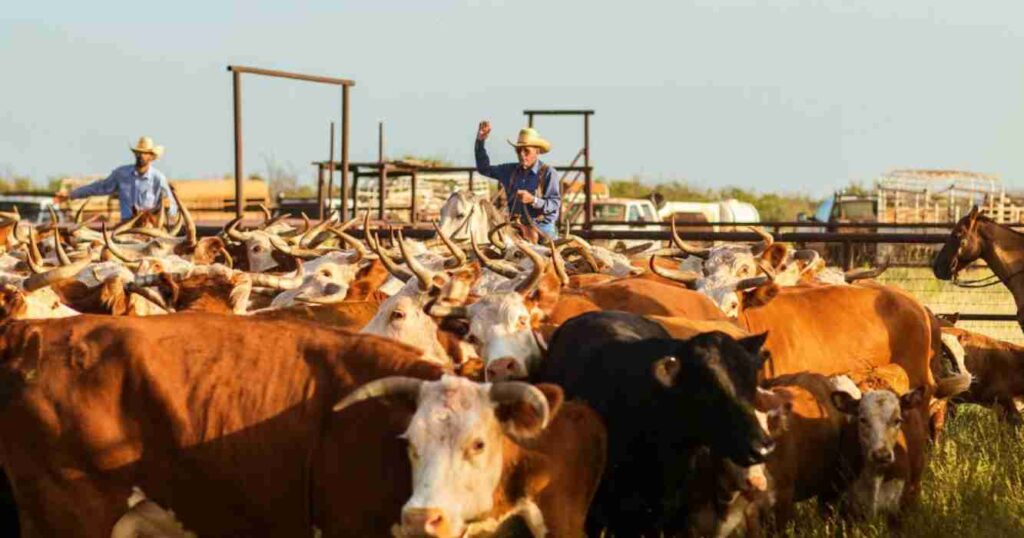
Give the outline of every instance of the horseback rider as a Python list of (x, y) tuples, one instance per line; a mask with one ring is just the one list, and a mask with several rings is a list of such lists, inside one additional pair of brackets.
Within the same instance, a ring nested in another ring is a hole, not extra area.
[(521, 129), (516, 141), (507, 141), (515, 148), (518, 163), (506, 163), (492, 166), (484, 144), (491, 130), (490, 122), (482, 121), (479, 125), (475, 146), (476, 168), (479, 173), (497, 180), (506, 197), (509, 218), (528, 230), (534, 225), (538, 230), (553, 239), (557, 237), (557, 223), (561, 202), (559, 175), (555, 169), (539, 160), (538, 156), (549, 151), (552, 145), (531, 128)]

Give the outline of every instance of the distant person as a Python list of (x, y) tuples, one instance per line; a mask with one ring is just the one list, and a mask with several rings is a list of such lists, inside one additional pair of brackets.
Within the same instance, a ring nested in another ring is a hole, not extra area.
[(177, 214), (177, 206), (170, 191), (169, 184), (164, 174), (152, 166), (152, 162), (160, 158), (164, 151), (163, 146), (156, 146), (151, 138), (143, 136), (131, 150), (134, 154), (135, 163), (115, 168), (107, 178), (79, 187), (68, 194), (60, 193), (55, 197), (57, 201), (86, 198), (91, 196), (108, 195), (117, 191), (120, 210), (120, 220), (130, 219), (135, 211), (151, 210), (160, 207), (165, 198), (169, 203), (168, 213), (173, 216)]
[(491, 130), (490, 122), (482, 121), (479, 125), (475, 146), (476, 168), (479, 173), (497, 180), (505, 193), (510, 220), (528, 226), (532, 221), (541, 232), (553, 239), (557, 237), (557, 223), (561, 202), (559, 175), (555, 169), (540, 161), (537, 156), (549, 152), (551, 144), (530, 127), (520, 130), (517, 141), (508, 141), (515, 149), (518, 159), (518, 163), (508, 163), (492, 166), (484, 144)]

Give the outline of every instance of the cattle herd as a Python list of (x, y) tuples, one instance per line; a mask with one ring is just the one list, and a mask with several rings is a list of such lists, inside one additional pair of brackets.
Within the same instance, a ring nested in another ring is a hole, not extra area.
[(445, 206), (433, 240), (417, 241), (365, 219), (292, 224), (269, 213), (258, 226), (231, 221), (218, 235), (200, 238), (186, 207), (174, 223), (163, 213), (140, 213), (130, 221), (97, 230), (77, 216), (35, 227), (13, 214), (0, 214), (0, 317), (0, 464), (9, 484), (9, 524), (26, 536), (614, 536), (754, 536), (782, 531), (794, 518), (794, 503), (817, 498), (821, 509), (847, 518), (898, 518), (920, 495), (922, 476), (951, 400), (997, 405), (1010, 420), (1019, 420), (1012, 398), (1024, 392), (1023, 349), (953, 327), (900, 289), (871, 280), (883, 269), (843, 272), (827, 266), (815, 252), (795, 249), (758, 230), (758, 242), (704, 247), (686, 243), (672, 230), (670, 246), (604, 249), (573, 235), (535, 245), (518, 237), (485, 200), (456, 192)]

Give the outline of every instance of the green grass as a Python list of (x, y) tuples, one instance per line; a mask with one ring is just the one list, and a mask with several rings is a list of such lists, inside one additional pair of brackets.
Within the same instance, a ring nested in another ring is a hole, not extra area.
[(897, 527), (890, 527), (884, 521), (853, 522), (834, 517), (822, 518), (813, 502), (800, 503), (796, 521), (784, 534), (797, 538), (810, 538), (839, 536), (861, 538), (893, 536), (918, 537), (951, 536), (966, 537), (1001, 537), (1024, 536), (1024, 434), (996, 421), (993, 411), (975, 406), (964, 405), (959, 407), (957, 416), (948, 422), (944, 440), (934, 449), (924, 478), (920, 503), (906, 510)]

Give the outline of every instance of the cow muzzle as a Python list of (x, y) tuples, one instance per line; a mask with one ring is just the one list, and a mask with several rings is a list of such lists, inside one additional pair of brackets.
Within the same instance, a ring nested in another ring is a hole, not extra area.
[(412, 508), (403, 510), (401, 527), (395, 535), (401, 537), (429, 537), (446, 538), (456, 536), (450, 520), (443, 509), (436, 508)]
[(486, 372), (486, 377), (490, 382), (526, 378), (527, 374), (525, 367), (521, 362), (512, 357), (503, 357), (492, 361), (487, 365)]
[(878, 448), (871, 451), (869, 455), (871, 461), (876, 464), (881, 465), (887, 465), (892, 463), (895, 459), (893, 451), (890, 449), (882, 448)]

